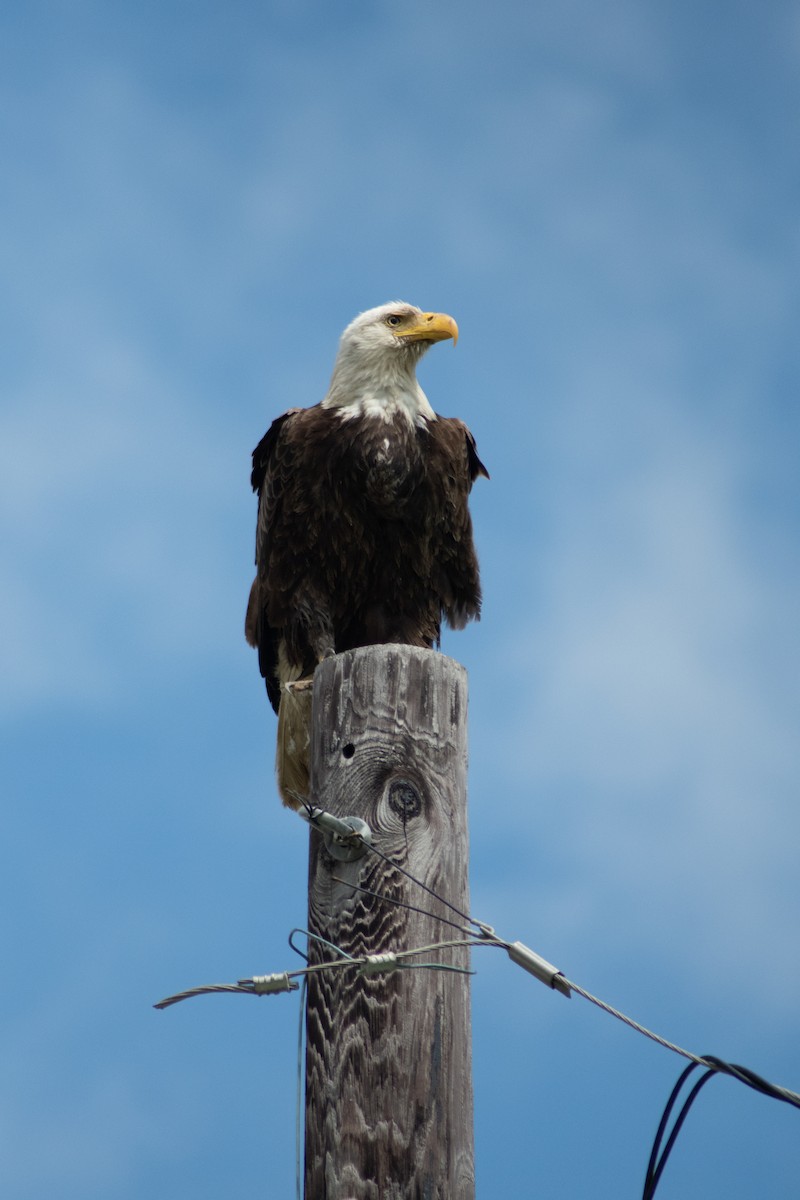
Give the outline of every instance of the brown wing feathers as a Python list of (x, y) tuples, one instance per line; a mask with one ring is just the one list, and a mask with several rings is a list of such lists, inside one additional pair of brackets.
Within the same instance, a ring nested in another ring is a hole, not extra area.
[[(480, 612), (480, 590), (467, 497), (475, 477), (488, 474), (476, 453), (473, 436), (461, 421), (440, 418), (421, 431), (411, 431), (416, 444), (402, 449), (411, 466), (389, 466), (369, 446), (370, 438), (384, 441), (388, 425), (365, 418), (342, 423), (337, 415), (319, 407), (291, 411), (276, 420), (253, 452), (252, 483), (259, 496), (256, 554), (257, 569), (246, 625), (248, 640), (259, 648), (260, 664), (274, 708), (278, 706), (279, 686), (276, 677), (281, 641), (296, 667), (310, 670), (323, 652), (387, 640), (433, 645), (442, 615), (457, 629)], [(326, 629), (330, 626), (330, 648), (326, 645)]]

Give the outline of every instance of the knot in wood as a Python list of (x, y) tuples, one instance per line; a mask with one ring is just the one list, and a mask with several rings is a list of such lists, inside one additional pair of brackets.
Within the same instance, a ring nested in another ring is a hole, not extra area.
[(391, 809), (405, 822), (420, 815), (422, 808), (422, 800), (415, 786), (409, 781), (405, 779), (396, 779), (390, 785), (388, 791), (388, 799)]

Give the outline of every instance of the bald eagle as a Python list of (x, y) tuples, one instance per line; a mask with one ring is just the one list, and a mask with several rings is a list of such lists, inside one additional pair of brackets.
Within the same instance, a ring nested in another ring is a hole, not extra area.
[(302, 684), (325, 657), (360, 646), (395, 643), (431, 648), (439, 644), (442, 621), (457, 630), (480, 615), (481, 593), (467, 497), (477, 476), (489, 477), (465, 423), (436, 415), (416, 379), (416, 365), (433, 343), (459, 337), (456, 322), (446, 314), (427, 312), (405, 302), (393, 302), (359, 314), (343, 332), (327, 394), (317, 406), (291, 409), (275, 420), (254, 451), (251, 483), (258, 496), (255, 579), (249, 597), (245, 629), (248, 642), (258, 649), (259, 664), (271, 704), (278, 714), (277, 783), (284, 803), (295, 808), (308, 794), (310, 691)]

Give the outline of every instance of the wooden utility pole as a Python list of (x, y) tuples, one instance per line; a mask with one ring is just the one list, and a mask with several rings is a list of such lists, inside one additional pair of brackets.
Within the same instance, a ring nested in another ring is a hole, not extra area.
[[(414, 967), (366, 976), (351, 968), (310, 974), (307, 1011), (305, 1200), (474, 1200), (474, 1176), (469, 976)], [(313, 803), (339, 816), (355, 816), (369, 824), (375, 848), (465, 913), (469, 912), (466, 795), (467, 672), (454, 661), (434, 651), (394, 645), (362, 648), (328, 659), (317, 669), (314, 685), (311, 782)], [(355, 957), (428, 946), (461, 935), (449, 925), (391, 902), (399, 901), (457, 921), (450, 910), (372, 852), (351, 863), (331, 858), (322, 836), (312, 828), (309, 870), (309, 929)], [(409, 961), (468, 966), (468, 949), (462, 947), (427, 952)], [(311, 942), (311, 962), (331, 961), (332, 951)], [(357, 891), (356, 886), (379, 894), (383, 899)]]

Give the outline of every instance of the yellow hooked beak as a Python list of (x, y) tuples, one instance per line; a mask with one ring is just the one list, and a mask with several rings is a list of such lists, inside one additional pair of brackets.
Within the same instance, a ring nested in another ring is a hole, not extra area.
[(458, 339), (458, 327), (456, 322), (449, 314), (431, 312), (433, 313), (422, 313), (411, 325), (405, 326), (397, 330), (396, 336), (404, 341), (417, 341), (436, 342), (452, 338), (455, 346)]

